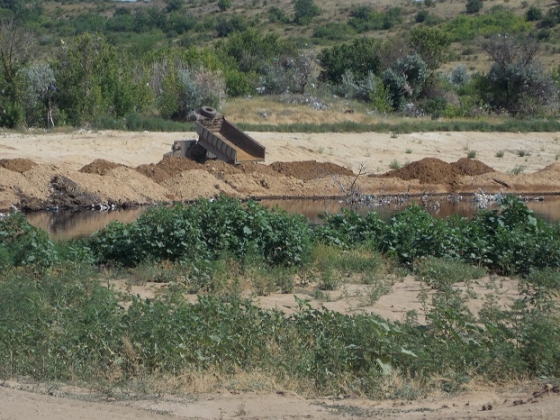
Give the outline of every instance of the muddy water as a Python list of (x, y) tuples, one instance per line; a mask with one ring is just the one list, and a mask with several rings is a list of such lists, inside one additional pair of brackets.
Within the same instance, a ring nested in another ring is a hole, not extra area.
[[(95, 211), (80, 211), (76, 212), (62, 211), (56, 213), (48, 212), (31, 213), (27, 215), (28, 221), (33, 225), (47, 231), (53, 239), (64, 239), (86, 237), (99, 230), (114, 220), (126, 223), (135, 221), (148, 208), (144, 207), (135, 209), (99, 212)], [(304, 215), (313, 223), (322, 222), (318, 216), (326, 211), (332, 214), (338, 213), (344, 208), (350, 208), (345, 204), (337, 201), (285, 200), (264, 200), (260, 203), (267, 208), (277, 206), (291, 213), (298, 213)], [(560, 197), (548, 197), (543, 201), (527, 201), (527, 206), (534, 211), (536, 216), (550, 223), (560, 223)], [(427, 209), (434, 216), (445, 218), (455, 213), (465, 217), (471, 217), (478, 211), (472, 202), (451, 203), (442, 199), (439, 209)], [(396, 213), (404, 209), (405, 205), (400, 206), (392, 204), (380, 206), (355, 206), (354, 210), (363, 215), (375, 210), (382, 220), (388, 220)]]

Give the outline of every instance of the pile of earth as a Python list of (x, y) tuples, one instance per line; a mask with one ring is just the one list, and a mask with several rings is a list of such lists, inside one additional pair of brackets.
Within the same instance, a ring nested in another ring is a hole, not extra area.
[(289, 176), (303, 180), (309, 180), (332, 176), (334, 175), (347, 176), (351, 176), (355, 175), (351, 170), (336, 164), (328, 162), (304, 161), (294, 162), (275, 162), (269, 165), (275, 171), (285, 176)]
[(404, 180), (411, 180), (416, 179), (422, 184), (450, 184), (456, 182), (459, 176), (475, 176), (495, 172), (493, 168), (477, 160), (464, 158), (452, 163), (448, 163), (436, 158), (425, 158), (418, 161), (413, 162), (399, 169), (393, 170), (381, 175), (381, 177), (388, 178), (398, 178)]
[(80, 172), (84, 173), (101, 175), (102, 176), (106, 175), (109, 171), (118, 167), (125, 166), (125, 165), (120, 164), (112, 162), (102, 159), (97, 159), (90, 163), (91, 164), (86, 165), (80, 169)]
[[(196, 162), (192, 160), (180, 157), (165, 158), (156, 164), (147, 164), (138, 166), (136, 170), (151, 179), (156, 183), (160, 184), (181, 173), (193, 170), (204, 170), (222, 180), (225, 176), (236, 174), (252, 174), (257, 173), (272, 176), (276, 176), (281, 175), (295, 178), (306, 181), (336, 175), (345, 175), (352, 176), (355, 174), (350, 170), (337, 164), (326, 162), (307, 161), (295, 162), (275, 162), (270, 165), (266, 165), (254, 162), (249, 162), (237, 165), (231, 165), (219, 160), (209, 160), (202, 164)], [(87, 167), (98, 161), (96, 161), (80, 170), (85, 172), (91, 171)], [(117, 165), (107, 161), (107, 164)], [(104, 174), (97, 172), (88, 172), (93, 173)]]
[(27, 171), (37, 165), (36, 163), (31, 160), (27, 159), (15, 158), (17, 159), (0, 159), (0, 167), (16, 172), (22, 173)]

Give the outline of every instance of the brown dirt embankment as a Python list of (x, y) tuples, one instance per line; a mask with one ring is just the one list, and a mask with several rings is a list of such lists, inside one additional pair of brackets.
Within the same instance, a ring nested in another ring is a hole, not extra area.
[[(201, 164), (182, 158), (166, 158), (155, 164), (144, 164), (134, 168), (118, 163), (97, 159), (76, 171), (63, 166), (38, 164), (28, 159), (3, 160), (0, 169), (0, 207), (4, 209), (14, 205), (25, 210), (36, 210), (48, 208), (101, 207), (107, 205), (128, 206), (177, 201), (189, 201), (202, 197), (208, 198), (221, 194), (240, 198), (261, 197), (323, 197), (344, 196), (341, 186), (347, 189), (358, 175), (343, 166), (328, 162), (305, 161), (297, 162), (275, 162), (270, 165), (253, 163), (236, 166), (226, 164), (220, 161), (211, 161)], [(451, 164), (435, 158), (426, 158), (385, 174), (358, 178), (356, 186), (363, 194), (396, 193), (406, 191), (413, 193), (429, 192), (442, 193), (453, 191), (476, 191), (479, 187), (489, 192), (504, 189), (510, 192), (552, 192), (560, 189), (560, 164), (552, 164), (533, 174), (515, 176), (497, 172), (480, 161), (465, 158)]]
[(134, 169), (121, 163), (97, 159), (76, 170), (67, 165), (39, 164), (29, 159), (5, 159), (0, 162), (0, 209), (6, 209), (13, 205), (24, 210), (38, 210), (55, 207), (68, 208), (116, 206), (123, 207), (161, 202), (191, 201), (200, 197), (209, 198), (221, 194), (241, 198), (298, 198), (343, 197), (355, 180), (355, 189), (364, 194), (395, 194), (407, 191), (411, 194), (461, 192), (465, 193), (474, 192), (481, 188), (486, 192), (537, 193), (556, 193), (560, 191), (560, 163), (553, 163), (533, 173), (514, 175), (497, 171), (480, 161), (463, 158), (451, 163), (429, 157), (411, 163), (399, 169), (379, 175), (359, 176), (346, 167), (330, 162), (319, 162), (312, 160), (288, 162), (275, 162), (269, 165), (252, 163), (235, 166), (212, 160), (202, 164), (183, 158), (165, 158), (154, 164), (141, 164)]

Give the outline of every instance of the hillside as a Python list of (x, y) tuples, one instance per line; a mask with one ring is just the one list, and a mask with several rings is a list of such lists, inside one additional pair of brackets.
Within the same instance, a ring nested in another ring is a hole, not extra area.
[[(333, 98), (342, 100), (349, 114), (353, 111), (450, 119), (501, 116), (550, 118), (556, 116), (560, 75), (558, 68), (560, 7), (557, 3), (518, 1), (397, 1), (384, 0), (369, 4), (354, 0), (346, 2), (303, 0), (220, 0), (211, 3), (193, 0), (94, 1), (1, 0), (0, 53), (5, 62), (0, 72), (0, 125), (9, 128), (23, 127), (90, 126), (109, 129), (156, 130), (185, 129), (161, 121), (182, 122), (193, 119), (193, 111), (206, 104), (223, 111), (229, 99), (260, 96), (287, 104), (305, 104), (320, 112), (328, 109)], [(157, 123), (146, 122), (151, 118), (160, 119)]]

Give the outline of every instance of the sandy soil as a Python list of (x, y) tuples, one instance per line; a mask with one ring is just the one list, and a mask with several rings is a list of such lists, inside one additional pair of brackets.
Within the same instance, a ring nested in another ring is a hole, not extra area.
[[(44, 133), (22, 133), (4, 132), (0, 135), (0, 210), (14, 206), (34, 210), (47, 208), (113, 204), (119, 206), (193, 200), (199, 197), (211, 197), (221, 193), (242, 198), (344, 196), (340, 186), (348, 187), (360, 169), (364, 175), (379, 175), (389, 173), (391, 164), (400, 166), (426, 158), (433, 158), (450, 163), (466, 157), (468, 151), (475, 151), (477, 160), (496, 170), (488, 173), (454, 173), (450, 178), (447, 167), (434, 172), (433, 162), (426, 161), (420, 172), (403, 176), (361, 176), (355, 186), (364, 194), (378, 195), (402, 193), (445, 193), (454, 192), (471, 193), (480, 188), (487, 192), (560, 193), (560, 136), (553, 133), (524, 134), (508, 133), (420, 133), (397, 136), (376, 133), (316, 134), (278, 133), (249, 133), (267, 148), (266, 165), (254, 164), (232, 167), (217, 161), (210, 161), (203, 165), (192, 163), (170, 164), (161, 159), (174, 140), (195, 137), (195, 133), (136, 133), (103, 131), (98, 132)], [(524, 169), (521, 175), (509, 174), (515, 167)], [(504, 152), (502, 159), (495, 155), (500, 151)]]
[[(361, 168), (363, 174), (356, 183), (360, 191), (369, 194), (474, 192), (480, 187), (487, 192), (560, 192), (560, 136), (553, 133), (538, 134), (492, 133), (419, 133), (395, 137), (388, 134), (301, 134), (249, 133), (267, 148), (266, 165), (256, 164), (233, 167), (216, 161), (201, 165), (183, 160), (161, 160), (174, 140), (195, 137), (194, 133), (129, 133), (107, 132), (42, 133), (0, 133), (0, 210), (15, 206), (33, 208), (90, 203), (125, 205), (197, 199), (222, 193), (239, 197), (285, 197), (341, 196), (341, 186), (349, 186)], [(61, 386), (29, 386), (19, 382), (6, 382), (0, 388), (0, 419), (54, 419), (243, 418), (252, 419), (309, 418), (326, 419), (362, 417), (371, 418), (476, 418), (511, 419), (556, 418), (560, 407), (559, 393), (548, 391), (534, 397), (542, 388), (541, 383), (517, 384), (506, 389), (475, 385), (471, 390), (455, 396), (437, 395), (414, 401), (376, 401), (339, 397), (308, 399), (279, 389), (276, 393), (250, 394), (208, 394), (182, 397), (163, 395), (155, 397), (108, 399), (87, 391)], [(312, 304), (347, 313), (359, 311), (376, 313), (388, 319), (402, 320), (408, 310), (415, 309), (421, 319), (424, 315), (419, 297), (422, 286), (412, 277), (390, 281), (388, 292), (373, 302), (367, 301), (367, 285), (348, 283), (322, 301), (312, 300)], [(510, 279), (484, 278), (466, 285), (458, 285), (469, 298), (468, 306), (475, 313), (480, 309), (486, 295), (494, 293), (504, 305), (517, 297), (517, 283)], [(294, 304), (293, 295), (272, 294), (254, 299), (260, 306), (290, 311)], [(163, 285), (130, 286), (114, 283), (115, 287), (127, 288), (137, 295), (154, 296)], [(446, 165), (466, 157), (468, 151), (476, 151), (476, 161)], [(391, 173), (389, 166), (395, 159), (401, 166), (410, 161), (417, 163)], [(516, 176), (506, 173), (519, 165), (524, 165), (524, 173)], [(311, 298), (305, 289), (296, 291), (301, 298)], [(503, 151), (503, 158), (496, 157), (497, 151)]]

